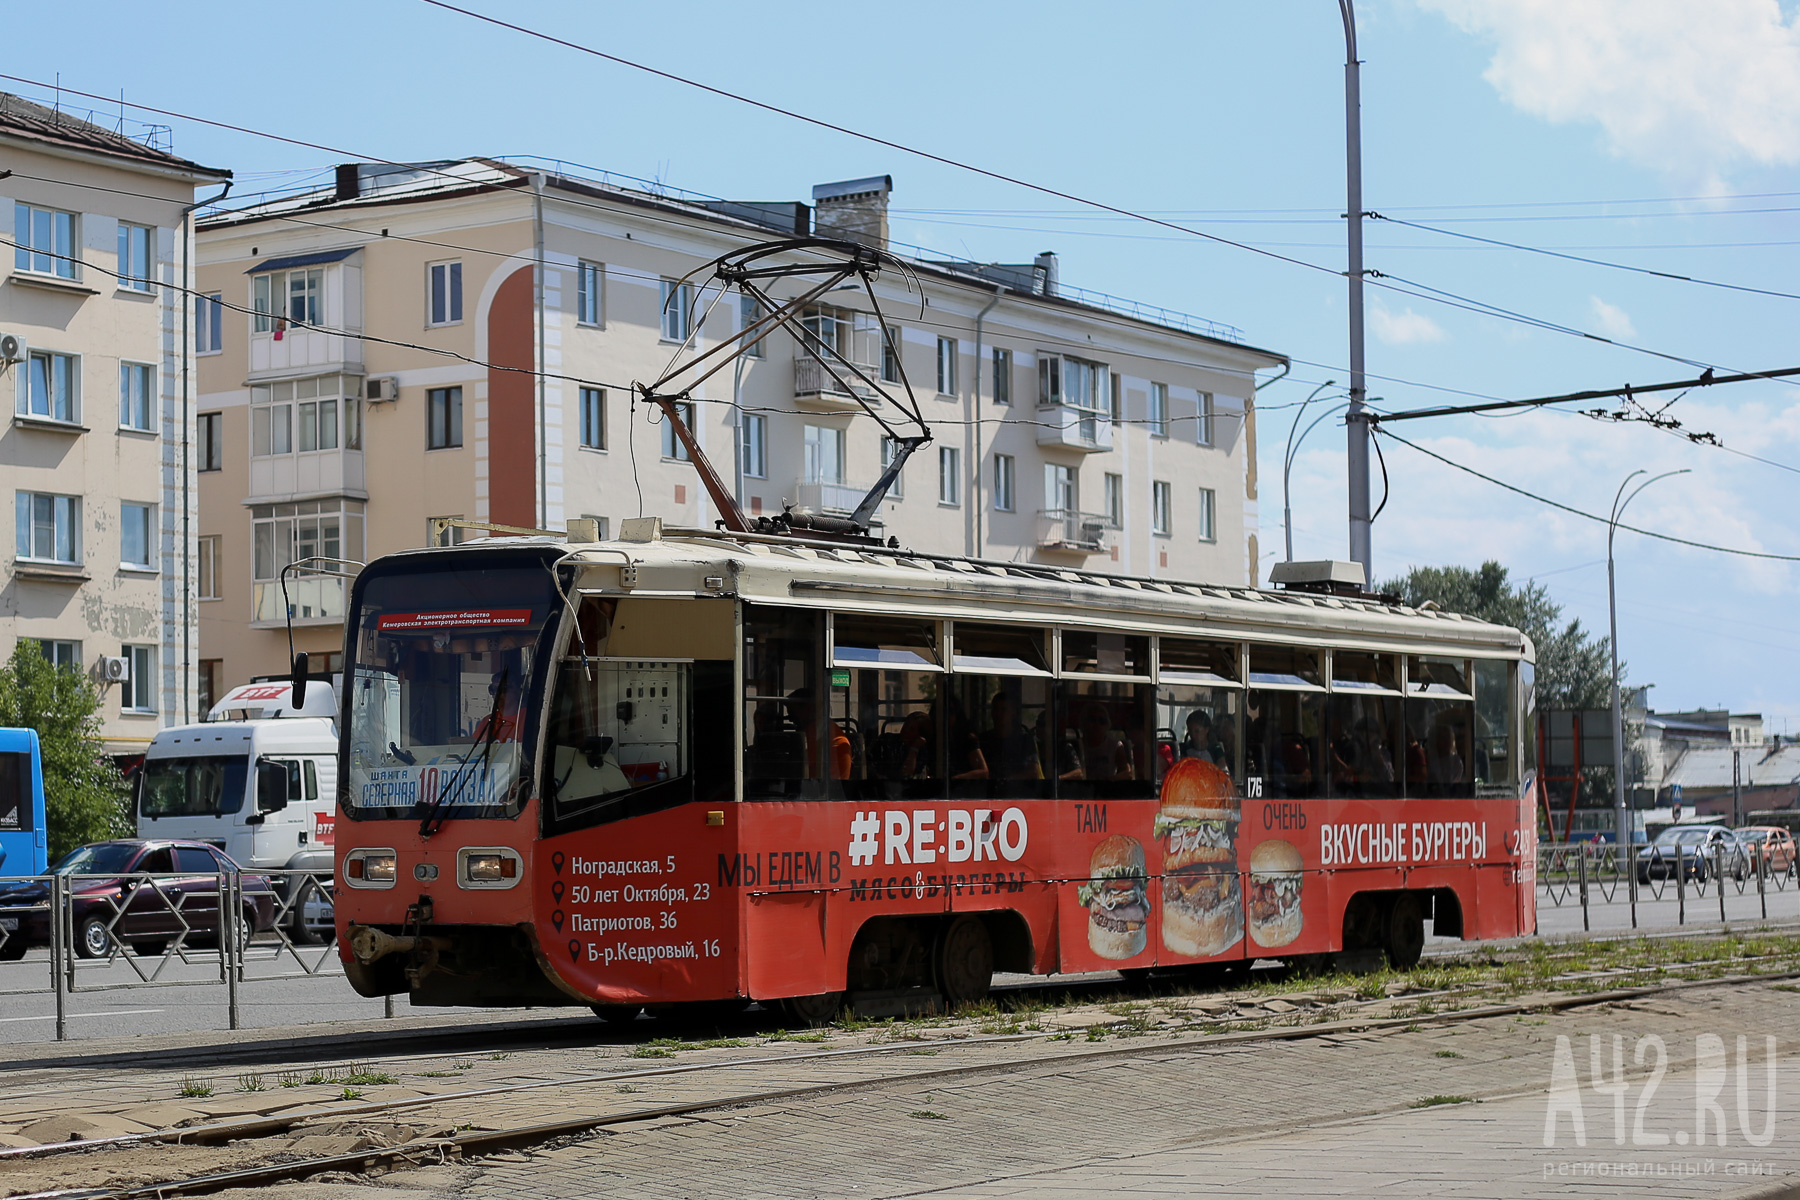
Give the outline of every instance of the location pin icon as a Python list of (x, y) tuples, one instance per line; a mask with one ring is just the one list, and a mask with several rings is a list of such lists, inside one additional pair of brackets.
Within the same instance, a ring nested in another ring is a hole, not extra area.
[(578, 962), (581, 948), (581, 944), (578, 940), (572, 939), (568, 942), (568, 947), (571, 957), (572, 962)]
[(560, 875), (566, 860), (563, 852), (557, 851), (552, 854), (551, 859), (552, 865), (556, 874)]
[(565, 913), (559, 908), (553, 911), (551, 919), (556, 930), (559, 934), (565, 919)]
[(560, 904), (564, 893), (564, 884), (559, 880), (552, 882), (551, 890), (554, 903)]

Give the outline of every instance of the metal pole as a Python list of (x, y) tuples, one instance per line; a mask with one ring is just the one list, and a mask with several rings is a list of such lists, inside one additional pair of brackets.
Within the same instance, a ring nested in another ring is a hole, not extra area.
[(1363, 266), (1360, 101), (1360, 82), (1353, 0), (1339, 0), (1346, 41), (1345, 87), (1348, 250), (1347, 276), (1348, 288), (1350, 379), (1349, 409), (1346, 419), (1348, 441), (1347, 466), (1350, 558), (1363, 566), (1367, 585), (1373, 585), (1369, 461), (1369, 425), (1367, 420), (1364, 345), (1364, 271)]
[(1678, 896), (1678, 924), (1685, 925), (1685, 850), (1683, 842), (1676, 842), (1676, 872)]
[(1743, 820), (1741, 802), (1741, 749), (1733, 748), (1733, 828), (1741, 828)]
[(51, 941), (51, 973), (55, 1002), (55, 1017), (56, 1039), (62, 1041), (67, 1039), (66, 987), (63, 974), (63, 960), (67, 950), (65, 911), (69, 904), (68, 879), (60, 874), (51, 876), (51, 908), (50, 919)]
[(1757, 880), (1758, 892), (1762, 918), (1767, 920), (1766, 880), (1768, 861), (1768, 856), (1765, 842), (1765, 848), (1758, 860)]
[(222, 960), (227, 974), (229, 1029), (240, 1029), (239, 984), (240, 933), (238, 928), (241, 918), (238, 895), (242, 880), (234, 873), (222, 873), (220, 879), (221, 907), (220, 932)]
[(1719, 911), (1721, 923), (1726, 922), (1727, 918), (1726, 912), (1725, 875), (1723, 869), (1723, 847), (1715, 847), (1714, 854), (1714, 864), (1715, 882), (1718, 892)]
[(390, 1019), (394, 1017), (394, 1001), (393, 994), (389, 993), (384, 996), (384, 1016)]
[(1583, 923), (1584, 931), (1590, 931), (1589, 895), (1587, 861), (1587, 843), (1578, 844), (1578, 870), (1580, 899), (1583, 915)]

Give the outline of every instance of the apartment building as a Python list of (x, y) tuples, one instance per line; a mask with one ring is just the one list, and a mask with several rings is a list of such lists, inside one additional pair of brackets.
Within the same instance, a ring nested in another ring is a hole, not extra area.
[(193, 311), (186, 296), (193, 260), (190, 215), (198, 186), (225, 182), (231, 176), (73, 115), (0, 92), (0, 201), (11, 214), (11, 247), (0, 258), (1, 379), (12, 388), (14, 416), (0, 438), (0, 493), (15, 512), (15, 549), (0, 566), (0, 643), (8, 654), (19, 639), (36, 639), (52, 662), (91, 673), (105, 685), (103, 734), (112, 754), (137, 754), (161, 725), (197, 718), (198, 590), (208, 577), (192, 540), (198, 521), (194, 483), (192, 388)]
[[(705, 286), (704, 263), (756, 242), (810, 234), (880, 245), (909, 261), (876, 281), (885, 332), (860, 286), (841, 288), (804, 313), (804, 329), (891, 386), (910, 381), (933, 435), (879, 509), (880, 532), (918, 550), (1243, 585), (1256, 561), (1255, 374), (1286, 362), (1225, 326), (1068, 287), (1051, 253), (1023, 265), (931, 261), (888, 243), (888, 176), (817, 186), (808, 202), (731, 202), (486, 158), (399, 165), (342, 164), (331, 187), (207, 218), (198, 231), (199, 282), (224, 332), (199, 356), (200, 534), (216, 585), (200, 603), (203, 670), (214, 688), (286, 669), (286, 612), (294, 612), (295, 645), (337, 670), (346, 584), (338, 575), (280, 580), (283, 565), (314, 556), (360, 561), (426, 542), (433, 517), (559, 530), (569, 518), (597, 518), (605, 537), (623, 518), (654, 514), (682, 526), (709, 526), (717, 516), (674, 434), (631, 390), (743, 329), (760, 314), (752, 298)], [(884, 469), (893, 448), (854, 397), (779, 331), (695, 391), (688, 413), (699, 443), (752, 517), (792, 504), (848, 513)]]

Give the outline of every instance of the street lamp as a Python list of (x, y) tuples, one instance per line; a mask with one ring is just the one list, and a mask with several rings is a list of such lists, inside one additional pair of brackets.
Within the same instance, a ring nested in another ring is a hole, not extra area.
[(1626, 806), (1624, 745), (1619, 667), (1613, 544), (1618, 522), (1625, 508), (1641, 491), (1661, 479), (1690, 472), (1684, 469), (1662, 473), (1647, 479), (1626, 495), (1626, 489), (1637, 476), (1647, 473), (1641, 468), (1628, 475), (1618, 490), (1608, 523), (1607, 551), (1609, 612), (1609, 638), (1611, 654), (1611, 688), (1612, 730), (1615, 784), (1615, 836), (1620, 869), (1632, 871), (1632, 894), (1635, 903), (1635, 864), (1630, 822)]
[(1350, 373), (1349, 410), (1346, 418), (1349, 534), (1350, 558), (1362, 564), (1366, 580), (1373, 580), (1371, 528), (1372, 524), (1369, 462), (1370, 428), (1366, 402), (1362, 217), (1363, 213), (1361, 166), (1360, 84), (1353, 0), (1339, 0), (1346, 44), (1345, 89), (1348, 259), (1347, 263)]
[(1295, 433), (1308, 405), (1325, 389), (1335, 386), (1335, 380), (1327, 380), (1316, 388), (1301, 404), (1290, 429), (1290, 434), (1284, 454), (1283, 486), (1284, 504), (1284, 527), (1286, 556), (1285, 561), (1293, 562), (1293, 553), (1291, 529), (1291, 506), (1289, 496), (1289, 478), (1292, 464), (1299, 445), (1316, 424), (1345, 405), (1337, 405), (1323, 413), (1296, 438)]

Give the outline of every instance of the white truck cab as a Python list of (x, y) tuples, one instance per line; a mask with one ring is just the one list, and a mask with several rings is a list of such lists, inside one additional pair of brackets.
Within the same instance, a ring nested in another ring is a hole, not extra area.
[[(165, 728), (154, 736), (147, 750), (136, 790), (137, 830), (142, 837), (189, 839), (212, 843), (248, 870), (319, 870), (330, 881), (335, 810), (338, 733), (335, 688), (318, 682), (307, 688), (301, 708), (294, 708), (289, 682), (250, 683), (230, 691), (213, 706), (203, 723)], [(299, 941), (316, 941), (328, 929), (329, 917), (303, 917), (304, 910), (320, 908), (310, 895), (292, 906), (292, 935)], [(296, 877), (277, 877), (274, 884), (284, 896)]]

